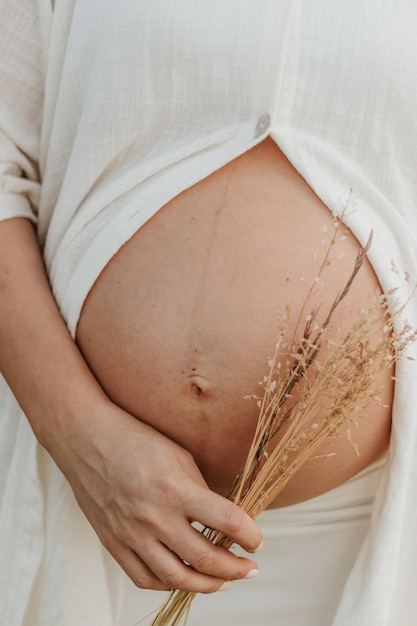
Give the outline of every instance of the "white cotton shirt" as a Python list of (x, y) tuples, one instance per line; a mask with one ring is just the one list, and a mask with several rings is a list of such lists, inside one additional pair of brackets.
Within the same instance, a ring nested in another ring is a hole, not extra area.
[[(369, 257), (384, 291), (396, 290), (396, 299), (407, 304), (402, 317), (417, 326), (417, 309), (413, 294), (417, 277), (417, 119), (417, 5), (414, 0), (197, 0), (18, 0), (0, 0), (0, 219), (22, 216), (37, 222), (39, 240), (54, 293), (73, 336), (85, 297), (106, 263), (135, 232), (170, 199), (270, 135), (330, 210), (340, 214), (349, 205), (344, 220), (362, 244), (373, 229), (373, 243)], [(414, 626), (417, 621), (416, 575), (417, 551), (417, 464), (415, 459), (417, 446), (417, 365), (405, 359), (398, 363), (390, 457), (378, 490), (371, 527), (352, 571), (333, 622), (334, 626)], [(14, 595), (9, 585), (0, 592), (0, 612), (9, 610), (7, 626), (23, 626), (26, 600), (41, 579), (42, 554), (52, 549), (42, 521), (46, 508), (33, 437), (18, 419), (10, 420), (11, 394), (4, 386), (0, 399), (0, 429), (17, 440), (12, 452), (0, 449), (0, 474), (5, 485), (0, 518), (0, 559), (14, 547), (15, 562), (10, 575), (27, 591)], [(95, 610), (73, 602), (73, 617), (54, 617), (53, 626), (107, 624), (110, 600), (102, 600)], [(17, 526), (10, 515), (25, 503), (23, 494), (32, 501), (31, 524)], [(88, 582), (90, 597), (101, 596), (106, 584), (98, 564), (90, 565), (96, 573)], [(70, 570), (68, 588), (76, 588), (77, 572)], [(29, 459), (24, 476), (20, 471), (19, 458)], [(69, 494), (67, 510), (78, 519)], [(86, 529), (85, 546), (95, 542)], [(47, 514), (50, 520), (59, 507)]]

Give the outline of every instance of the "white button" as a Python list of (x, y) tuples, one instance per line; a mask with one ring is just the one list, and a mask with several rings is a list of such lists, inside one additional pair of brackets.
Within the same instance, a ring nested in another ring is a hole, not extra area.
[(268, 113), (264, 113), (259, 119), (255, 130), (255, 138), (258, 138), (267, 131), (270, 125), (270, 116)]

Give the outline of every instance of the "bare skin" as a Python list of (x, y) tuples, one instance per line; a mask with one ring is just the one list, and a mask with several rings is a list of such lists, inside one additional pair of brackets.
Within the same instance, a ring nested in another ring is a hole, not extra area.
[[(267, 362), (275, 344), (278, 312), (288, 303), (296, 314), (319, 270), (313, 255), (322, 255), (323, 227), (332, 230), (333, 217), (270, 139), (175, 198), (151, 219), (114, 257), (97, 281), (85, 303), (77, 331), (77, 341), (97, 378), (114, 402), (190, 451), (210, 488), (226, 496), (246, 456), (258, 415), (257, 404), (244, 398), (250, 394), (260, 394), (259, 382), (268, 371)], [(387, 448), (390, 430), (392, 392), (391, 370), (386, 372), (377, 383), (384, 386), (383, 402), (367, 410), (367, 415), (350, 429), (361, 454), (357, 457), (348, 438), (328, 440), (317, 453), (321, 458), (309, 461), (272, 505), (279, 506), (310, 498), (343, 482), (380, 456)], [(350, 234), (337, 248), (336, 254), (344, 253), (326, 271), (312, 305), (321, 304), (325, 311), (349, 277), (359, 245)], [(335, 318), (344, 329), (352, 323), (359, 308), (365, 306), (378, 288), (378, 281), (367, 261)], [(323, 458), (327, 452), (337, 452), (333, 457)]]

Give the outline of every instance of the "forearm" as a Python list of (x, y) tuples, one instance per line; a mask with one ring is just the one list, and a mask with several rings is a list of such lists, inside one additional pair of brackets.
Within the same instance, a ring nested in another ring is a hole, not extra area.
[(61, 316), (50, 289), (33, 227), (29, 221), (24, 219), (13, 219), (0, 222), (0, 369), (12, 389), (29, 420), (38, 439), (47, 447), (52, 432), (59, 432), (68, 426), (67, 422), (78, 415), (77, 406), (81, 408), (104, 395), (71, 337)]

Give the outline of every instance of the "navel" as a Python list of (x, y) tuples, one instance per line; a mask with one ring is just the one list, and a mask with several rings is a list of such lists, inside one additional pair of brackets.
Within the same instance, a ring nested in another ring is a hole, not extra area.
[(203, 396), (203, 391), (200, 386), (199, 387), (196, 383), (192, 383), (191, 386), (191, 392), (193, 396), (200, 398)]

